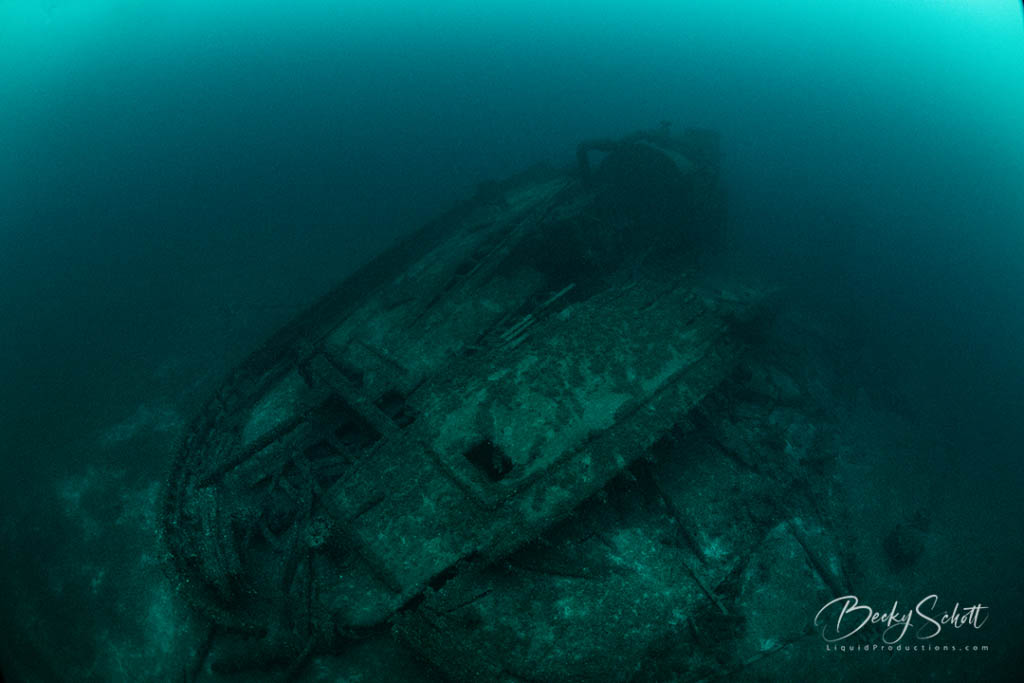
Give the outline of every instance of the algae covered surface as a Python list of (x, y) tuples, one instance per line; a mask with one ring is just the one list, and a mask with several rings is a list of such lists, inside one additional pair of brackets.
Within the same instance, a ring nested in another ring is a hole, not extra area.
[(0, 4), (0, 623), (0, 681), (563, 681), (1018, 680), (1024, 620), (1021, 517), (1024, 387), (1022, 306), (1024, 33), (1019, 3), (757, 2), (738, 8), (694, 2), (270, 3), (13, 0)]

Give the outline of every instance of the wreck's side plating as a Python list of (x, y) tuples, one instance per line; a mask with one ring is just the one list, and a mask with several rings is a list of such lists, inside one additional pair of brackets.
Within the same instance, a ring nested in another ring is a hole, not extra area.
[[(297, 657), (380, 625), (400, 609), (413, 609), (425, 588), (438, 586), (466, 565), (494, 560), (536, 536), (578, 506), (673, 428), (732, 369), (764, 300), (760, 289), (711, 281), (692, 265), (690, 240), (710, 226), (680, 223), (671, 203), (715, 172), (707, 163), (680, 164), (680, 154), (702, 159), (683, 139), (658, 171), (668, 194), (662, 222), (615, 200), (618, 180), (598, 170), (590, 184), (563, 173), (537, 172), (512, 180), (422, 231), (369, 265), (282, 332), (238, 369), (194, 421), (168, 484), (163, 531), (182, 590), (195, 605), (224, 627), (263, 634)], [(654, 146), (646, 138), (609, 151), (607, 169), (646, 169)], [(720, 200), (705, 188), (685, 206)], [(701, 221), (721, 213), (702, 204)]]

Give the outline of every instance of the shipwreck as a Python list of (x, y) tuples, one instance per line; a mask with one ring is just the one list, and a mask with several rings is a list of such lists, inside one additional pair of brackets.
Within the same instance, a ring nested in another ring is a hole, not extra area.
[[(279, 666), (294, 672), (314, 654), (341, 652), (354, 641), (394, 629), (435, 653), (444, 649), (423, 625), (445, 634), (427, 608), (441, 596), (480, 594), (472, 582), (575, 514), (636, 462), (657, 457), (658, 448), (731, 373), (773, 313), (772, 291), (758, 284), (709, 272), (700, 258), (723, 236), (727, 201), (720, 183), (718, 137), (711, 131), (690, 129), (677, 136), (663, 129), (581, 144), (575, 169), (538, 168), (492, 184), (368, 263), (275, 335), (232, 372), (191, 422), (166, 484), (161, 521), (171, 574), (182, 595), (213, 627), (201, 659), (215, 649), (220, 669)], [(516, 680), (511, 666), (478, 664), (448, 671), (458, 679)], [(717, 600), (705, 584), (695, 591), (712, 606)]]

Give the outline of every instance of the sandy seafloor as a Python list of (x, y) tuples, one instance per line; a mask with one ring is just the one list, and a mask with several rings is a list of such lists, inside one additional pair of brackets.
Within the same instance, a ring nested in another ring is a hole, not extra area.
[[(190, 414), (230, 366), (309, 299), (318, 282), (264, 295), (265, 301), (228, 306), (212, 295), (208, 306), (169, 314), (163, 332), (177, 340), (178, 350), (134, 359), (120, 376), (108, 365), (94, 390), (75, 385), (75, 406), (55, 400), (46, 431), (24, 418), (25, 437), (11, 443), (11, 471), (4, 481), (0, 599), (3, 639), (2, 659), (9, 680), (123, 681), (181, 680), (206, 629), (177, 599), (164, 572), (155, 521), (163, 475)], [(725, 677), (729, 680), (1009, 680), (1020, 657), (1015, 635), (1024, 632), (1023, 587), (1011, 569), (1022, 555), (1022, 536), (1010, 527), (1019, 526), (1021, 506), (1010, 485), (988, 480), (984, 469), (935, 464), (957, 462), (943, 453), (951, 447), (941, 412), (930, 411), (928, 392), (863, 338), (858, 338), (825, 312), (795, 303), (784, 313), (773, 334), (791, 377), (812, 366), (829, 368), (832, 424), (844, 446), (835, 456), (829, 476), (846, 501), (848, 542), (855, 543), (864, 594), (908, 600), (935, 592), (945, 600), (990, 605), (990, 622), (971, 638), (990, 647), (987, 653), (827, 653), (817, 634), (799, 640), (760, 662), (756, 670)], [(434, 676), (401, 647), (386, 637), (364, 642), (342, 656), (316, 658), (299, 680), (338, 681), (435, 680)], [(882, 543), (885, 533), (924, 510), (928, 518), (923, 554), (911, 567), (894, 571), (887, 563)], [(812, 327), (832, 341), (825, 347), (803, 335)], [(786, 391), (809, 392), (812, 388), (798, 381)]]

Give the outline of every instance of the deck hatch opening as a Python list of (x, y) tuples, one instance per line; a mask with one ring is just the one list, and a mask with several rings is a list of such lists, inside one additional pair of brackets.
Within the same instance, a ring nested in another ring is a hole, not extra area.
[(326, 458), (336, 457), (341, 454), (325, 440), (321, 440), (305, 448), (305, 457), (312, 462)]
[(368, 449), (381, 438), (380, 434), (363, 419), (356, 417), (341, 422), (334, 432), (340, 443), (345, 447), (360, 450)]
[(377, 407), (397, 425), (400, 427), (406, 427), (414, 421), (416, 417), (415, 413), (407, 403), (404, 395), (398, 391), (392, 389), (384, 393), (376, 402)]
[(513, 462), (501, 448), (488, 439), (483, 439), (464, 453), (465, 458), (490, 481), (495, 482), (502, 480), (513, 468)]
[(338, 441), (337, 445), (347, 451), (360, 451), (368, 449), (381, 439), (382, 435), (368, 422), (353, 409), (339, 396), (333, 395), (319, 409), (317, 419), (322, 428), (333, 429), (334, 435)]
[(365, 374), (362, 370), (347, 363), (340, 361), (335, 361), (334, 364), (340, 373), (356, 388), (360, 388), (364, 386)]

